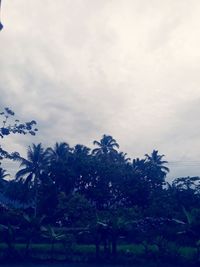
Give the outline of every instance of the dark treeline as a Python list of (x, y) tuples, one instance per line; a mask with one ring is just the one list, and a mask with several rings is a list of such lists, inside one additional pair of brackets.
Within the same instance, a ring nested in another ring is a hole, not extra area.
[[(111, 135), (104, 135), (99, 141), (93, 141), (94, 149), (78, 144), (72, 147), (67, 143), (56, 143), (54, 147), (44, 148), (42, 144), (34, 144), (28, 147), (26, 159), (22, 157), (17, 153), (9, 154), (1, 149), (1, 154), (8, 158), (19, 162), (20, 166), (14, 178), (8, 180), (7, 171), (0, 167), (0, 202), (1, 214), (0, 221), (1, 241), (8, 245), (9, 251), (14, 249), (13, 242), (26, 243), (26, 253), (28, 253), (31, 243), (43, 242), (48, 236), (51, 241), (53, 251), (55, 243), (65, 239), (68, 243), (95, 244), (96, 257), (113, 255), (117, 255), (118, 245), (127, 244), (142, 244), (146, 257), (152, 257), (156, 253), (158, 257), (177, 260), (181, 246), (190, 247), (196, 261), (200, 258), (200, 177), (183, 177), (175, 179), (172, 183), (166, 182), (166, 176), (169, 171), (166, 160), (157, 150), (153, 150), (151, 154), (146, 154), (143, 158), (129, 159), (125, 153), (120, 151), (119, 144)], [(31, 124), (21, 124), (20, 129), (17, 123), (17, 129), (33, 134), (38, 129), (32, 130), (35, 123), (33, 120)], [(11, 133), (7, 131), (1, 129), (2, 137)], [(105, 248), (101, 253), (101, 244)], [(14, 131), (15, 127), (8, 131)], [(128, 250), (126, 256), (130, 256)], [(156, 252), (152, 248), (156, 247)]]
[[(7, 181), (3, 178), (6, 176), (6, 171), (1, 168), (2, 193), (7, 197), (18, 200), (20, 203), (34, 205), (36, 214), (45, 214), (47, 217), (49, 212), (52, 219), (61, 198), (67, 198), (78, 195), (87, 200), (90, 205), (97, 210), (104, 210), (135, 207), (147, 212), (155, 201), (157, 208), (155, 215), (168, 216), (172, 216), (172, 209), (168, 215), (167, 210), (163, 210), (163, 203), (157, 201), (170, 193), (171, 186), (164, 187), (166, 174), (170, 170), (164, 165), (168, 163), (163, 160), (164, 155), (159, 155), (158, 151), (154, 150), (150, 156), (146, 154), (144, 159), (133, 159), (127, 158), (125, 153), (118, 151), (119, 146), (115, 139), (108, 135), (104, 135), (100, 141), (93, 141), (96, 146), (93, 150), (83, 145), (77, 145), (72, 148), (66, 143), (56, 143), (53, 148), (44, 149), (42, 144), (33, 145), (28, 148), (26, 159), (16, 154), (12, 159), (19, 161), (20, 165), (19, 171), (17, 171), (15, 179)], [(173, 189), (178, 189), (177, 179), (172, 185)], [(158, 209), (158, 204), (162, 204), (162, 208)], [(55, 215), (55, 220), (62, 219)]]

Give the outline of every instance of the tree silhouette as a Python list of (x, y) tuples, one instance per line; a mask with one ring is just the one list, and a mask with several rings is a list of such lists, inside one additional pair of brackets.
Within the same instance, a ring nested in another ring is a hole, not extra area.
[(12, 118), (16, 115), (15, 114), (12, 110), (7, 107), (3, 109), (5, 110), (1, 112), (0, 113), (0, 114), (3, 118), (2, 122), (2, 126), (0, 128), (0, 137), (3, 138), (8, 135), (12, 133), (15, 134), (28, 134), (35, 135), (38, 130), (36, 127), (35, 129), (36, 121), (33, 120), (29, 122), (20, 123), (20, 121), (16, 119), (13, 122)]
[(151, 182), (153, 187), (159, 187), (163, 185), (165, 177), (169, 171), (169, 168), (164, 165), (168, 163), (169, 162), (162, 160), (164, 156), (165, 155), (159, 155), (157, 150), (152, 150), (154, 151), (150, 154), (152, 155), (145, 154), (146, 159), (145, 159), (147, 174), (148, 178)]
[[(38, 130), (36, 127), (35, 129), (36, 121), (33, 120), (29, 122), (19, 123), (21, 122), (17, 119), (14, 120), (15, 113), (9, 108), (7, 107), (1, 112), (0, 113), (1, 118), (2, 116), (2, 120), (0, 130), (0, 137), (3, 138), (11, 134), (28, 134), (35, 135)], [(11, 153), (11, 154), (6, 151), (0, 146), (0, 159), (1, 161), (4, 157), (5, 158), (16, 160), (19, 156), (19, 153), (15, 152)]]
[(55, 184), (58, 189), (58, 190), (66, 192), (67, 194), (71, 192), (73, 189), (74, 181), (71, 165), (73, 163), (72, 154), (72, 150), (67, 143), (61, 142), (63, 143), (56, 143), (54, 147), (55, 148), (48, 148), (47, 150), (47, 154), (49, 169), (49, 174), (51, 178), (55, 183)]
[(146, 159), (151, 165), (156, 167), (158, 170), (162, 171), (162, 173), (166, 175), (169, 171), (169, 168), (163, 165), (168, 163), (167, 161), (163, 161), (162, 158), (166, 155), (159, 155), (157, 150), (152, 150), (154, 151), (150, 154), (152, 155), (145, 154)]
[(119, 148), (119, 145), (113, 137), (109, 135), (105, 135), (105, 133), (100, 141), (94, 141), (93, 144), (98, 146), (99, 147), (94, 149), (93, 148), (92, 153), (97, 156), (108, 155), (116, 154), (119, 152), (114, 148)]
[(37, 145), (33, 144), (34, 145), (28, 147), (27, 155), (27, 159), (20, 157), (16, 158), (20, 163), (20, 167), (24, 167), (16, 173), (16, 178), (17, 180), (21, 178), (23, 178), (28, 185), (32, 188), (34, 188), (35, 192), (35, 198), (34, 202), (35, 206), (35, 216), (37, 212), (38, 192), (38, 188), (40, 181), (41, 174), (45, 171), (46, 161), (46, 154), (41, 144), (41, 143)]

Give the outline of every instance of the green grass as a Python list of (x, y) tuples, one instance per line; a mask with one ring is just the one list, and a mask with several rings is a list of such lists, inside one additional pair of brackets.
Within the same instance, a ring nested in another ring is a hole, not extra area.
[(74, 248), (75, 252), (82, 253), (95, 253), (95, 249), (96, 249), (94, 245), (76, 245)]
[[(77, 244), (68, 249), (64, 247), (62, 243), (56, 243), (54, 246), (54, 251), (53, 255), (56, 259), (63, 258), (66, 256), (71, 257), (78, 255), (82, 258), (87, 257), (95, 257), (95, 249), (96, 251), (95, 245), (83, 245)], [(139, 258), (145, 254), (145, 247), (141, 244), (120, 244), (117, 248), (119, 255), (131, 255)], [(35, 243), (30, 245), (30, 254), (35, 257), (42, 258), (51, 258), (51, 244), (46, 243), (42, 243), (38, 244)], [(179, 247), (175, 244), (171, 244), (168, 249), (173, 253), (178, 250), (178, 253), (183, 260), (191, 260), (195, 258), (196, 254), (196, 248), (192, 247)], [(17, 243), (13, 246), (22, 256), (26, 248), (26, 244)], [(148, 251), (153, 253), (158, 252), (158, 247), (150, 245), (148, 247)], [(5, 243), (0, 243), (0, 247), (1, 253), (7, 250), (7, 246)], [(100, 250), (103, 256), (103, 246), (101, 246)]]
[(180, 255), (184, 258), (188, 260), (190, 260), (194, 258), (196, 254), (197, 251), (196, 248), (190, 247), (180, 247), (179, 250)]
[(141, 244), (129, 244), (127, 245), (122, 245), (118, 246), (118, 251), (124, 252), (127, 253), (127, 252), (130, 253), (137, 254), (139, 255), (144, 253), (144, 246)]

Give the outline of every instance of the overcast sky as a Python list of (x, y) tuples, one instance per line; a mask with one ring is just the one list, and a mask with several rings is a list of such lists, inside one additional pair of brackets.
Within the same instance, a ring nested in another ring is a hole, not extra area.
[(28, 144), (41, 142), (46, 146), (51, 146), (57, 141), (65, 141), (72, 145), (79, 143), (92, 147), (92, 140), (99, 140), (104, 133), (112, 135), (118, 142), (122, 151), (127, 152), (130, 157), (141, 157), (155, 149), (166, 155), (166, 160), (173, 162), (168, 166), (172, 169), (168, 178), (191, 175), (200, 175), (200, 15), (200, 0), (78, 0), (16, 0), (8, 1), (2, 0), (2, 19), (4, 28), (0, 35), (0, 108), (7, 106), (14, 110), (18, 118), (23, 121), (35, 119), (38, 123), (39, 132), (36, 137), (28, 136), (11, 136), (0, 142), (10, 151), (18, 151), (24, 155)]

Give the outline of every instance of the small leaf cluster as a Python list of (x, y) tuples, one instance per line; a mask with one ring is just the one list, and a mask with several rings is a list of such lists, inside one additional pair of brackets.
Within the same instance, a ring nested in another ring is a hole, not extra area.
[(34, 120), (27, 122), (21, 123), (18, 119), (12, 120), (14, 119), (10, 119), (15, 116), (15, 114), (10, 108), (6, 107), (1, 113), (0, 111), (0, 116), (4, 117), (3, 118), (2, 122), (2, 126), (0, 128), (0, 137), (3, 138), (8, 135), (12, 133), (15, 134), (28, 134), (35, 135), (38, 130), (35, 126), (36, 125), (36, 121)]
[(19, 158), (20, 158), (20, 154), (18, 152), (14, 152), (10, 153), (6, 151), (1, 147), (0, 148), (0, 160), (4, 159), (5, 158), (13, 160), (15, 159), (15, 160)]

